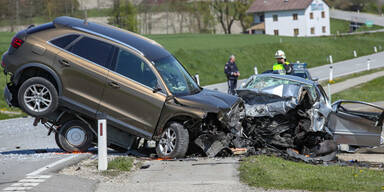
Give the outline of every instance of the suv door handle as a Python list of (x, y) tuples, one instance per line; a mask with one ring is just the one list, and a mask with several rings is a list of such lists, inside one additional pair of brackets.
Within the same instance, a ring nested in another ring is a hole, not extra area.
[(118, 83), (114, 82), (109, 82), (108, 85), (114, 88), (120, 88), (120, 85)]
[(68, 61), (64, 60), (59, 60), (60, 64), (61, 64), (66, 67), (69, 67), (70, 65)]

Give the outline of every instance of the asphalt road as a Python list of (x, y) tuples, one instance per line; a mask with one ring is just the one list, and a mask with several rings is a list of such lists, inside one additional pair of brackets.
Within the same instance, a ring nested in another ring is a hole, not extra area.
[[(317, 77), (320, 81), (329, 79), (330, 73), (330, 65), (333, 69), (333, 78), (344, 76), (350, 74), (367, 70), (368, 66), (368, 60), (370, 64), (370, 70), (377, 68), (384, 67), (384, 52), (380, 52), (371, 55), (359, 57), (354, 59), (344, 61), (335, 63), (312, 68), (308, 69), (310, 73), (313, 78)], [(222, 92), (227, 92), (227, 84), (225, 81), (224, 83), (220, 83), (212, 85), (205, 86), (204, 88), (221, 91)], [(243, 83), (246, 79), (238, 80), (238, 88)], [(372, 51), (374, 50), (372, 47)], [(272, 69), (272, 63), (271, 66)]]
[(36, 127), (32, 126), (33, 118), (17, 118), (19, 119), (4, 120), (0, 122), (0, 190), (7, 189), (19, 181), (26, 178), (28, 174), (37, 175), (45, 174), (46, 166), (56, 162), (74, 158), (75, 157), (81, 155), (63, 154), (56, 145), (53, 133), (51, 136), (47, 136), (47, 130), (44, 126), (40, 125)]
[(373, 22), (374, 25), (384, 26), (384, 17), (382, 16), (371, 14), (365, 13), (361, 13), (349, 11), (344, 11), (335, 9), (331, 9), (330, 12), (330, 17), (333, 18), (350, 21), (355, 21), (363, 23), (369, 21)]

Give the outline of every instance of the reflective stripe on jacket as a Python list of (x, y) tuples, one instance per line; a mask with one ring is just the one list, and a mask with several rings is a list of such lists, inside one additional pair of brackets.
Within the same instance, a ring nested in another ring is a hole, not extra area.
[(284, 64), (275, 63), (273, 66), (273, 71), (277, 71), (280, 75), (286, 75), (286, 70), (284, 66), (284, 65), (288, 65), (290, 64), (289, 62), (285, 62)]

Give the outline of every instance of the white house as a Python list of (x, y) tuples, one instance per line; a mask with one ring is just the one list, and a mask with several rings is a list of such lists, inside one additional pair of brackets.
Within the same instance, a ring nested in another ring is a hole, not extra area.
[(254, 33), (261, 33), (270, 35), (293, 36), (323, 36), (330, 35), (330, 25), (329, 6), (322, 0), (255, 0), (247, 11), (248, 14), (254, 14), (254, 25), (250, 29)]

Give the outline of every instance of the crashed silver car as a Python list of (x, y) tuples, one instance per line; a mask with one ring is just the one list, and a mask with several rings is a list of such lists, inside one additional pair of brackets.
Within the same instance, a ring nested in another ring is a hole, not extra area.
[(237, 91), (237, 95), (243, 99), (245, 103), (245, 116), (242, 122), (244, 129), (244, 137), (249, 138), (243, 147), (252, 147), (253, 152), (257, 154), (267, 151), (284, 155), (290, 157), (299, 158), (306, 161), (319, 160), (329, 160), (333, 158), (337, 150), (337, 144), (347, 144), (361, 146), (374, 146), (379, 145), (383, 142), (382, 133), (384, 113), (384, 109), (380, 107), (369, 103), (354, 101), (337, 101), (332, 105), (321, 85), (317, 82), (289, 75), (263, 74), (251, 76)]

